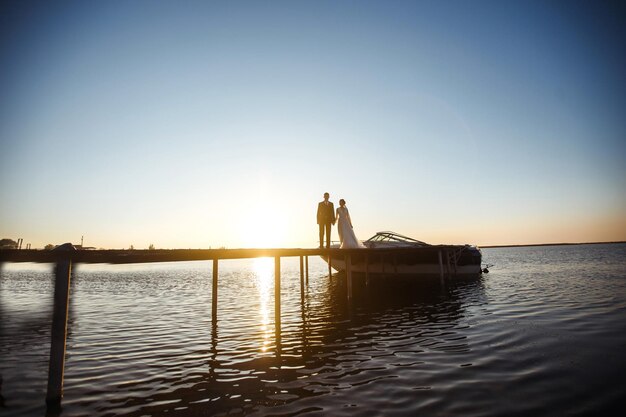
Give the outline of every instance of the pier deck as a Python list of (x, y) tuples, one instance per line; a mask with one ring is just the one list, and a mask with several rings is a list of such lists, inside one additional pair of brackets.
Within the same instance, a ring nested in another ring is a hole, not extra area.
[(215, 260), (240, 259), (268, 257), (329, 256), (338, 258), (350, 255), (364, 256), (384, 254), (400, 254), (439, 250), (445, 251), (454, 249), (453, 245), (434, 245), (426, 248), (382, 248), (371, 249), (367, 248), (347, 249), (298, 248), (244, 249), (168, 249), (146, 250), (83, 250), (69, 251), (22, 249), (16, 249), (0, 250), (0, 263), (7, 262), (21, 263), (25, 262), (46, 263), (54, 263), (60, 260), (70, 260), (75, 263), (103, 263), (118, 264)]

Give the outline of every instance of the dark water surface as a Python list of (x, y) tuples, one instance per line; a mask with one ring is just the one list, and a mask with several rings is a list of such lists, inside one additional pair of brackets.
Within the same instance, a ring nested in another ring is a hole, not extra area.
[[(327, 276), (326, 266), (320, 259), (310, 259), (310, 281), (301, 303), (298, 259), (282, 259), (282, 331), (278, 345), (274, 325), (273, 260), (226, 261), (220, 263), (219, 314), (217, 326), (211, 320), (211, 263), (203, 262), (128, 266), (80, 265), (73, 276), (62, 416), (143, 416), (276, 415), (389, 416), (618, 415), (626, 394), (626, 244), (593, 245), (484, 249), (484, 261), (497, 265), (479, 280), (449, 283), (443, 287), (437, 281), (421, 285), (372, 285), (358, 289), (352, 304), (347, 303), (344, 275)], [(0, 282), (0, 370), (4, 403), (0, 408), (1, 416), (44, 416), (52, 304), (52, 267), (39, 265), (4, 265)]]

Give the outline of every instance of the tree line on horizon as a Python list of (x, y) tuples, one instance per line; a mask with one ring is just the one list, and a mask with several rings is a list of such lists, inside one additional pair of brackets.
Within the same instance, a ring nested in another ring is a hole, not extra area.
[[(18, 242), (12, 239), (8, 238), (2, 238), (0, 241), (0, 249), (18, 249)], [(49, 243), (44, 246), (43, 250), (51, 250), (55, 248), (60, 245), (56, 245)], [(150, 243), (148, 250), (156, 250), (155, 244)], [(78, 245), (73, 245), (82, 249), (97, 249), (94, 247), (87, 247), (83, 248), (82, 246)], [(135, 250), (135, 246), (131, 244), (127, 250)], [(99, 248), (99, 250), (105, 250), (105, 248)]]

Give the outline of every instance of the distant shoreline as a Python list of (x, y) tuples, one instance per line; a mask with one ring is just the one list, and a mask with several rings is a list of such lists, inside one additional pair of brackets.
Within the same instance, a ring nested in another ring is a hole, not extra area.
[(609, 242), (591, 242), (569, 243), (552, 243), (530, 244), (526, 244), (504, 245), (488, 245), (484, 246), (479, 244), (478, 247), (483, 248), (499, 248), (522, 247), (533, 247), (556, 246), (561, 246), (584, 245), (588, 245), (611, 244), (622, 244), (626, 243), (626, 241), (613, 241)]

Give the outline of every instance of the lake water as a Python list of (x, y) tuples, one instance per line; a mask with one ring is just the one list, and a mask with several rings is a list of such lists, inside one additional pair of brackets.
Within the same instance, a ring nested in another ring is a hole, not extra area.
[[(421, 285), (371, 283), (369, 287), (357, 285), (353, 302), (347, 303), (344, 275), (327, 276), (327, 267), (319, 258), (310, 258), (310, 280), (301, 301), (298, 259), (282, 259), (282, 329), (278, 345), (274, 323), (273, 260), (220, 261), (218, 324), (211, 321), (211, 262), (196, 262), (123, 266), (83, 265), (76, 268), (72, 283), (62, 416), (201, 416), (224, 415), (283, 416), (303, 415), (318, 416), (493, 416), (618, 415), (626, 394), (626, 244), (594, 245), (483, 249), (483, 261), (495, 264), (490, 273), (477, 280), (440, 284), (437, 280)], [(0, 282), (0, 373), (3, 377), (1, 416), (44, 416), (53, 284), (50, 266), (6, 264)]]

